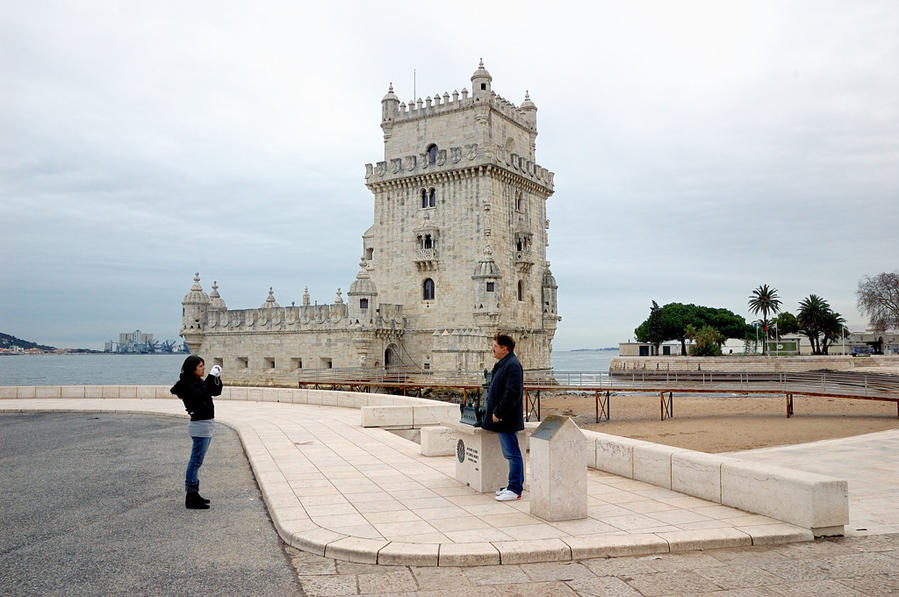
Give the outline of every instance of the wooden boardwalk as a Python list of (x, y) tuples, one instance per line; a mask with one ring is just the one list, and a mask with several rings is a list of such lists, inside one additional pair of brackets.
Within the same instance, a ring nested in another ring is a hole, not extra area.
[[(782, 373), (688, 372), (635, 372), (612, 375), (604, 372), (526, 371), (525, 384), (525, 401), (526, 419), (541, 419), (541, 395), (546, 392), (577, 392), (594, 394), (596, 405), (596, 423), (610, 419), (609, 401), (611, 394), (659, 394), (660, 418), (664, 420), (674, 416), (673, 394), (713, 394), (784, 395), (786, 417), (793, 416), (793, 400), (795, 396), (813, 396), (845, 399), (895, 402), (899, 418), (899, 376), (875, 373), (831, 372)], [(475, 401), (483, 391), (479, 372), (450, 372), (411, 370), (398, 370), (373, 373), (362, 369), (325, 369), (303, 371), (298, 381), (298, 386), (319, 389), (345, 389), (364, 392), (381, 391), (395, 392), (413, 396), (422, 396), (426, 391), (433, 395), (441, 392), (460, 395), (463, 401)]]

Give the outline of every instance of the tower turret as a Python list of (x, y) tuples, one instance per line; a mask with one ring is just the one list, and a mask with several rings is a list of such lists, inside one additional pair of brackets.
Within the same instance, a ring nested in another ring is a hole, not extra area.
[(391, 81), (387, 94), (382, 98), (382, 122), (381, 126), (385, 136), (385, 140), (389, 137), (397, 114), (399, 109), (399, 99), (394, 93)]
[(478, 68), (471, 77), (472, 89), (472, 97), (475, 102), (486, 102), (490, 99), (492, 91), (491, 87), (492, 77), (484, 66), (483, 59), (481, 59)]
[(196, 353), (201, 345), (207, 322), (207, 315), (210, 299), (208, 295), (204, 292), (200, 283), (199, 273), (195, 273), (193, 285), (182, 301), (182, 328), (180, 333), (191, 352)]
[(211, 293), (209, 296), (209, 301), (208, 312), (224, 312), (227, 308), (224, 301), (219, 294), (217, 281), (214, 280)]
[(274, 288), (270, 287), (268, 296), (265, 302), (261, 307), (261, 308), (265, 309), (280, 308), (280, 305), (277, 303), (273, 293), (273, 289)]
[(373, 315), (377, 308), (377, 299), (378, 291), (367, 270), (367, 262), (363, 260), (360, 264), (360, 270), (357, 275), (355, 280), (351, 285), (347, 294), (349, 315), (352, 320), (357, 320), (364, 325), (373, 322)]
[(491, 248), (489, 245), (484, 248), (483, 255), (476, 266), (472, 278), (474, 289), (474, 317), (480, 326), (488, 326), (495, 325), (498, 320), (501, 311), (502, 297), (501, 279), (502, 275), (493, 257)]
[(561, 318), (557, 314), (557, 290), (558, 286), (554, 277), (550, 269), (550, 264), (547, 260), (542, 278), (542, 306), (544, 322), (545, 327), (548, 323), (553, 329)]
[(536, 116), (537, 108), (530, 98), (528, 92), (526, 91), (525, 97), (519, 108), (525, 121), (532, 129), (536, 129)]

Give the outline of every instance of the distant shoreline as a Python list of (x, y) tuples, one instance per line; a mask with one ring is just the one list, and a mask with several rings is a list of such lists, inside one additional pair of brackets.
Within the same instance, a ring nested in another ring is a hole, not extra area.
[[(588, 348), (574, 349), (566, 352), (590, 352), (611, 351), (617, 351), (620, 349), (617, 347), (605, 347), (603, 348)], [(563, 350), (559, 352), (564, 352)]]

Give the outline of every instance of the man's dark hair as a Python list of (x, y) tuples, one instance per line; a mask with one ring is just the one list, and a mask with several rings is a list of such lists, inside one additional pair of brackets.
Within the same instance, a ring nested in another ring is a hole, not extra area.
[(510, 353), (514, 351), (515, 345), (515, 341), (511, 336), (503, 334), (497, 334), (494, 339), (497, 344), (501, 346), (507, 347)]

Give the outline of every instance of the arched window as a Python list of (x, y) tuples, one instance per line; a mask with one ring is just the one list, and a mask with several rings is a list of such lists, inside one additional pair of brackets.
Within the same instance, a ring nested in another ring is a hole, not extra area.
[(433, 248), (433, 242), (430, 234), (426, 234), (424, 238), (424, 247), (425, 249), (429, 249)]
[(436, 201), (436, 192), (434, 188), (430, 188), (429, 193), (429, 201), (428, 206), (431, 207), (435, 207)]
[(360, 310), (366, 310), (368, 307), (369, 300), (366, 298), (361, 298), (360, 301)]
[(428, 161), (429, 164), (435, 164), (437, 156), (438, 148), (436, 144), (432, 144), (427, 147)]
[(434, 281), (430, 278), (424, 279), (423, 288), (423, 300), (434, 300), (435, 296), (435, 288)]
[(524, 284), (522, 280), (520, 280), (519, 279), (517, 288), (518, 296), (518, 301), (523, 301), (524, 299)]
[(523, 203), (522, 196), (521, 192), (519, 192), (516, 197), (515, 202), (515, 207), (516, 211), (520, 212), (522, 211)]
[(427, 189), (421, 189), (421, 207), (423, 208), (427, 208), (428, 206), (428, 193)]

